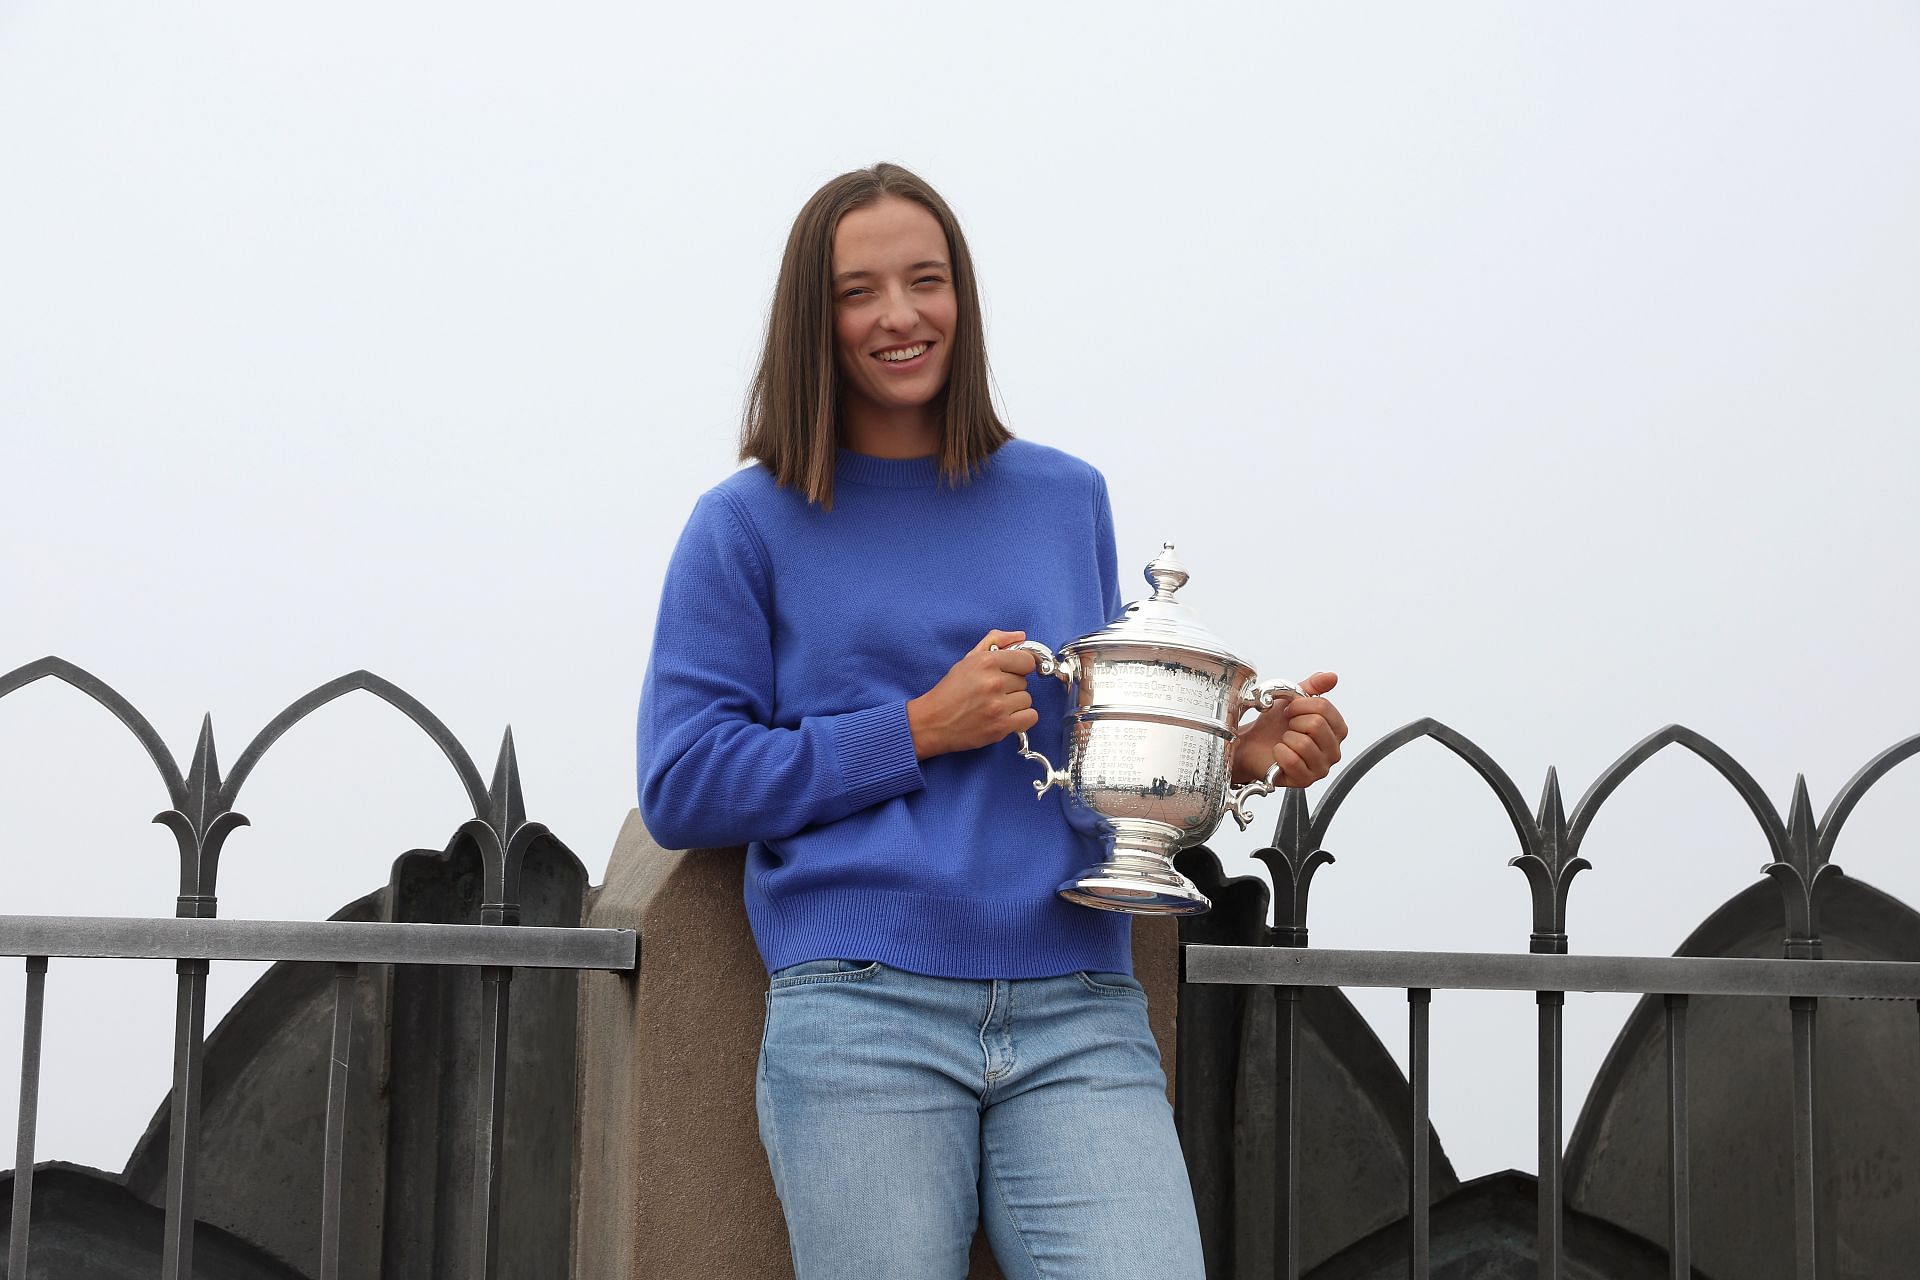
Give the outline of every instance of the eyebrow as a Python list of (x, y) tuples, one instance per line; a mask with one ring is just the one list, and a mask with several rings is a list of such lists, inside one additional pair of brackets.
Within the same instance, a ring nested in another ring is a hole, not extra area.
[[(833, 276), (832, 282), (836, 285), (849, 280), (871, 276), (876, 273), (869, 270), (862, 269), (839, 273)], [(911, 264), (908, 269), (914, 271), (931, 268), (950, 270), (949, 263), (943, 260), (924, 260)]]

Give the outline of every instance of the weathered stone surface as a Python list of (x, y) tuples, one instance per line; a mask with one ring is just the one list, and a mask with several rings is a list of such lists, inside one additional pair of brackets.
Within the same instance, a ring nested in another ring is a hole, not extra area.
[[(744, 855), (742, 849), (668, 852), (653, 844), (635, 812), (619, 837), (604, 884), (591, 898), (586, 925), (639, 930), (643, 950), (638, 978), (598, 973), (582, 975), (580, 1158), (575, 1179), (575, 1261), (580, 1280), (617, 1280), (642, 1274), (652, 1280), (767, 1280), (792, 1276), (784, 1228), (758, 1137), (753, 1076), (764, 1019), (765, 972), (750, 935), (741, 898)], [(1149, 991), (1163, 1058), (1171, 1067), (1178, 966), (1172, 922), (1156, 920), (1136, 930), (1135, 968)], [(980, 1280), (999, 1274), (977, 1240), (972, 1275)]]
[[(389, 1280), (463, 1280), (473, 1274), (472, 1251), (482, 1229), (476, 1188), (481, 1032), (481, 984), (477, 969), (396, 965), (391, 986), (385, 1224), (381, 1275)], [(508, 1058), (500, 1200), (499, 1275), (548, 1278), (568, 1272), (578, 984), (574, 973), (554, 970), (521, 970), (509, 985)], [(416, 851), (397, 861), (388, 891), (391, 919), (478, 922), (483, 886), (478, 856), (467, 842), (457, 840), (445, 855)], [(581, 863), (559, 842), (548, 837), (529, 850), (520, 887), (521, 922), (527, 925), (578, 926), (584, 910), (586, 875)]]
[[(342, 1199), (342, 1275), (408, 1280), (466, 1277), (478, 1225), (475, 1188), (480, 1006), (479, 971), (463, 967), (367, 965), (358, 976)], [(196, 1216), (283, 1258), (307, 1274), (317, 1274), (334, 972), (329, 964), (272, 965), (207, 1039), (202, 1086), (202, 1127), (195, 1200)], [(500, 1241), (502, 1276), (559, 1276), (568, 1266), (578, 984), (571, 972), (524, 970), (511, 981)], [(334, 919), (478, 923), (481, 892), (480, 860), (463, 837), (445, 851), (415, 850), (396, 861), (390, 885), (344, 908)], [(561, 843), (549, 837), (530, 849), (520, 885), (523, 924), (578, 926), (586, 887), (585, 869)], [(169, 1094), (129, 1159), (124, 1177), (130, 1193), (158, 1206), (164, 1199), (172, 1114)]]
[[(1299, 1188), (1300, 1253), (1302, 1269), (1310, 1269), (1349, 1244), (1406, 1215), (1411, 1163), (1411, 1090), (1388, 1051), (1342, 992), (1320, 987), (1301, 991), (1298, 1062)], [(1236, 1128), (1243, 1168), (1269, 1164), (1277, 1094), (1271, 1071), (1275, 1005), (1270, 992), (1262, 988), (1246, 1005), (1242, 1028), (1245, 1059), (1251, 1068), (1243, 1075), (1236, 1103), (1242, 1121)], [(1273, 1231), (1271, 1182), (1255, 1179), (1237, 1187), (1241, 1256), (1259, 1256)], [(1459, 1186), (1453, 1167), (1430, 1129), (1429, 1187), (1432, 1200), (1442, 1200)]]
[[(45, 1163), (35, 1167), (29, 1261), (24, 1280), (150, 1280), (161, 1273), (165, 1215), (128, 1189), (119, 1179), (104, 1171), (61, 1163)], [(194, 1236), (194, 1274), (197, 1280), (305, 1280), (301, 1272), (244, 1240), (203, 1222)], [(11, 1202), (14, 1173), (0, 1174), (0, 1202)], [(10, 1245), (9, 1223), (0, 1220), (0, 1257)]]
[[(199, 1218), (260, 1246), (310, 1275), (318, 1272), (324, 1140), (333, 1010), (333, 969), (326, 964), (274, 964), (232, 1008), (207, 1039), (202, 1080), (202, 1125), (194, 1204)], [(346, 1223), (343, 1274), (379, 1275), (386, 1110), (384, 1087), (386, 974), (382, 966), (365, 966), (356, 983), (355, 1035), (350, 1078), (343, 1211)], [(128, 1160), (123, 1176), (128, 1192), (155, 1206), (163, 1205), (168, 1166), (171, 1111), (169, 1092)], [(333, 919), (378, 921), (385, 895), (381, 890), (346, 906)]]
[[(1785, 1280), (1793, 1275), (1791, 1029), (1787, 999), (1693, 997), (1688, 1012), (1692, 1241), (1694, 1261), (1710, 1274), (1747, 1280)], [(1822, 1193), (1823, 1275), (1860, 1280), (1912, 1273), (1920, 1248), (1920, 1101), (1911, 1084), (1920, 1073), (1920, 1044), (1911, 1003), (1828, 1000), (1819, 1005), (1815, 1079), (1818, 1116), (1816, 1163)], [(1652, 995), (1640, 1001), (1603, 1065), (1573, 1133), (1565, 1168), (1568, 1203), (1656, 1240), (1667, 1233), (1667, 1098), (1664, 1000)], [(1920, 914), (1857, 879), (1831, 881), (1821, 914), (1827, 959), (1920, 961)], [(1779, 957), (1786, 927), (1776, 885), (1763, 881), (1731, 899), (1684, 942), (1678, 955)]]
[[(1302, 1267), (1310, 1268), (1405, 1215), (1412, 1158), (1411, 1091), (1390, 1053), (1345, 996), (1337, 989), (1303, 988), (1297, 1003), (1298, 1216)], [(1274, 1164), (1280, 1096), (1275, 1043), (1276, 997), (1272, 988), (1195, 984), (1180, 988), (1181, 1086), (1178, 1103), (1209, 1276), (1245, 1275), (1258, 1259), (1273, 1256), (1277, 1184)], [(1201, 846), (1182, 853), (1179, 865), (1214, 901), (1213, 911), (1181, 921), (1181, 940), (1189, 944), (1272, 946), (1267, 883), (1255, 877), (1224, 878), (1217, 858)], [(1429, 1188), (1435, 1201), (1459, 1187), (1454, 1170), (1429, 1125)]]

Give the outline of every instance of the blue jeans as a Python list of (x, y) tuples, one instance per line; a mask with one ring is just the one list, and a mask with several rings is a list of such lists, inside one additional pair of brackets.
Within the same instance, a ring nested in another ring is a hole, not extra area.
[(1083, 973), (1044, 979), (981, 981), (934, 978), (856, 961), (823, 959), (780, 970), (771, 978), (757, 1089), (760, 1129), (788, 1226), (797, 1280), (962, 1280), (976, 1224), (982, 1223), (1007, 1280), (1204, 1280), (1193, 1202), (1140, 985), (1125, 975)]

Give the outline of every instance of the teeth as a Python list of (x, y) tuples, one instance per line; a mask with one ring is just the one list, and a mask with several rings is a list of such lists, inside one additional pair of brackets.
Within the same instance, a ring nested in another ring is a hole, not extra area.
[(887, 352), (877, 353), (882, 360), (890, 362), (899, 362), (914, 358), (926, 351), (928, 344), (922, 343), (911, 347)]

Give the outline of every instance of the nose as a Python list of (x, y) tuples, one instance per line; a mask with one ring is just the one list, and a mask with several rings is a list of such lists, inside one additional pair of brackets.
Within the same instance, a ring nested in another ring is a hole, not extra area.
[(882, 327), (892, 332), (908, 333), (916, 326), (918, 317), (917, 308), (909, 291), (896, 286), (887, 290), (884, 298), (879, 321)]

